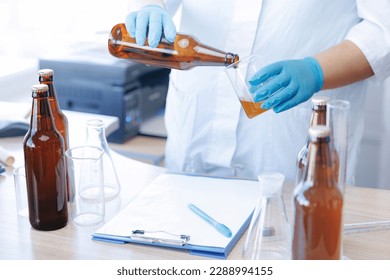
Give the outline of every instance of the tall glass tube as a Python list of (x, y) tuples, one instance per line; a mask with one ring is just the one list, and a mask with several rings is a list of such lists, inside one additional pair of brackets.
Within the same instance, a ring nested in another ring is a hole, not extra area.
[(337, 182), (343, 195), (345, 191), (347, 168), (348, 139), (349, 114), (350, 106), (349, 101), (343, 100), (335, 99), (328, 102), (327, 111), (327, 124), (331, 130), (331, 136), (334, 148), (338, 157), (339, 165), (338, 175)]

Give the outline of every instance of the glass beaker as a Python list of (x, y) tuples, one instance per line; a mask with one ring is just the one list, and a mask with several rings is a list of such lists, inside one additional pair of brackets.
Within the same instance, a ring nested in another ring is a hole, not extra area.
[(86, 141), (85, 145), (90, 146), (96, 146), (101, 148), (104, 152), (103, 157), (102, 155), (103, 167), (104, 187), (105, 199), (107, 201), (113, 199), (120, 193), (120, 185), (114, 163), (111, 156), (109, 147), (105, 136), (104, 123), (102, 120), (98, 119), (87, 120), (86, 129)]
[[(261, 108), (262, 102), (254, 102), (249, 88), (251, 87), (248, 81), (265, 65), (261, 57), (257, 55), (252, 55), (242, 59), (232, 64), (225, 68), (225, 71), (229, 78), (231, 83), (248, 118), (252, 118), (268, 110), (266, 110)], [(260, 88), (263, 84), (259, 85)]]
[(80, 146), (66, 150), (65, 155), (67, 160), (69, 183), (69, 197), (70, 213), (73, 221), (76, 225), (83, 226), (94, 226), (103, 222), (105, 214), (105, 205), (103, 181), (102, 161), (103, 151), (100, 147), (88, 146)]
[(243, 254), (244, 259), (266, 259), (270, 260), (281, 259), (291, 259), (291, 231), (286, 212), (281, 192), (284, 179), (282, 174), (275, 172), (268, 172), (262, 174), (258, 177), (261, 189), (261, 193), (252, 217), (244, 247)]
[(349, 113), (350, 105), (349, 101), (343, 100), (335, 99), (329, 101), (327, 107), (327, 124), (331, 130), (331, 140), (338, 156), (339, 165), (338, 176), (338, 185), (343, 195), (345, 193), (345, 189), (347, 169), (347, 163), (348, 141), (348, 133)]

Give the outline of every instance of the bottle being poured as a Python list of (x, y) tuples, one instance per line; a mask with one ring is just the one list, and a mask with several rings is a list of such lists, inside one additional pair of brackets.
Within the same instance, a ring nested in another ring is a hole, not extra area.
[(169, 43), (166, 39), (162, 38), (160, 42), (156, 48), (150, 47), (146, 41), (143, 47), (136, 44), (136, 40), (130, 36), (124, 23), (120, 23), (113, 27), (109, 36), (108, 43), (108, 49), (111, 55), (120, 58), (128, 59), (136, 62), (159, 67), (181, 70), (187, 70), (197, 66), (227, 66), (239, 61), (239, 55), (217, 49), (203, 44), (194, 37), (186, 34), (177, 33), (174, 43)]

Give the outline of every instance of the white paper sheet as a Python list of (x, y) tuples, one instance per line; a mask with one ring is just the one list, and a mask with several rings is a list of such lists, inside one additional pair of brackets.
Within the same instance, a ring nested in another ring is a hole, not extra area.
[(186, 206), (191, 202), (217, 221), (224, 224), (230, 228), (233, 234), (233, 238), (253, 211), (260, 193), (258, 182), (254, 181), (203, 177), (164, 173), (159, 176), (149, 185), (126, 207), (95, 233), (129, 237), (133, 230), (158, 231), (164, 231), (178, 235), (182, 234), (191, 236), (188, 244), (195, 245), (225, 248), (231, 240), (220, 233), (213, 227), (195, 214)]

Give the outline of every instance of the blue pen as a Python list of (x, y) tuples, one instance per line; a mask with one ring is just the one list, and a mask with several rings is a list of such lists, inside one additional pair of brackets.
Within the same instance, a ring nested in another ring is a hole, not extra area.
[(226, 237), (230, 238), (232, 235), (232, 233), (230, 229), (226, 226), (216, 221), (204, 212), (194, 205), (192, 204), (188, 204), (188, 208), (201, 218), (213, 226), (215, 229)]

